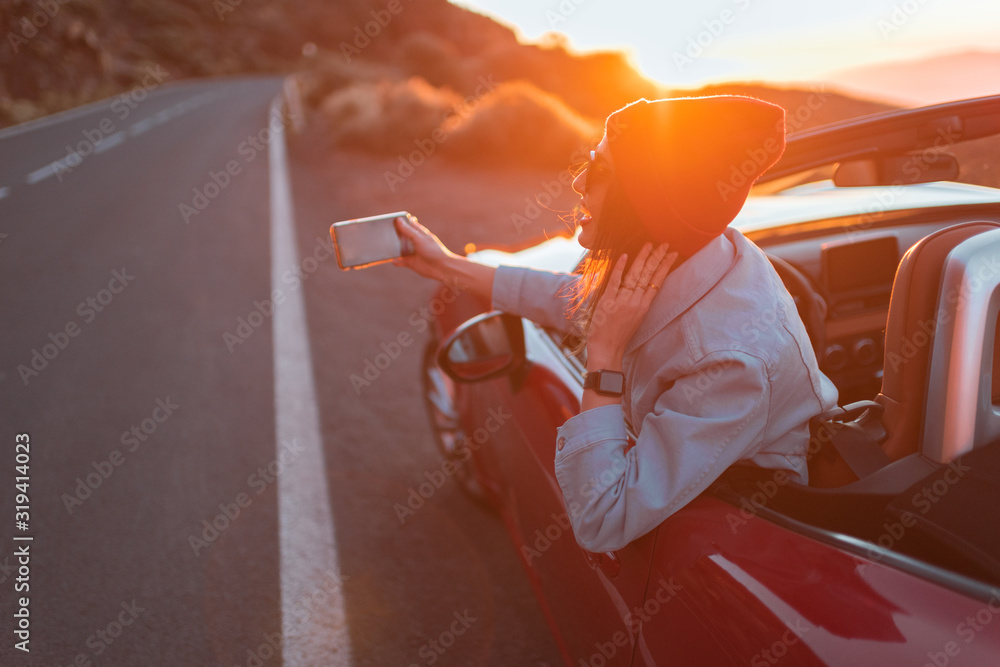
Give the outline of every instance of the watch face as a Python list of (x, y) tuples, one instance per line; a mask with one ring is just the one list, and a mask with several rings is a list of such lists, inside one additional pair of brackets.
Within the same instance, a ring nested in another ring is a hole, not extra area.
[(624, 378), (623, 374), (616, 372), (611, 372), (605, 371), (600, 374), (598, 392), (619, 395), (623, 394), (624, 384)]

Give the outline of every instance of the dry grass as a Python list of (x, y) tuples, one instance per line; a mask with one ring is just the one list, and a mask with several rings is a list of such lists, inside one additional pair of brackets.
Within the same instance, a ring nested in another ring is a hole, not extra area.
[(328, 134), (333, 146), (367, 150), (381, 154), (406, 152), (413, 149), (415, 140), (430, 138), (434, 130), (440, 126), (448, 112), (460, 102), (458, 95), (445, 89), (435, 88), (422, 79), (414, 77), (406, 81), (382, 81), (353, 83), (330, 94), (319, 105), (319, 117)]
[(484, 83), (480, 95), (463, 97), (448, 88), (436, 88), (418, 76), (404, 81), (369, 81), (350, 83), (337, 87), (320, 101), (314, 118), (325, 133), (331, 147), (367, 150), (380, 155), (405, 155), (417, 150), (436, 153), (439, 145), (442, 153), (462, 164), (512, 166), (548, 169), (563, 169), (582, 149), (599, 141), (601, 125), (579, 115), (557, 97), (523, 81), (501, 83), (490, 90)]
[(599, 141), (603, 128), (601, 124), (587, 120), (565, 104), (560, 98), (540, 90), (532, 84), (520, 81), (502, 84), (480, 99), (473, 101), (471, 110), (456, 117), (455, 122), (448, 127), (449, 139), (446, 148), (449, 155), (468, 163), (490, 163), (507, 166), (529, 166), (558, 169), (567, 165), (580, 150)]

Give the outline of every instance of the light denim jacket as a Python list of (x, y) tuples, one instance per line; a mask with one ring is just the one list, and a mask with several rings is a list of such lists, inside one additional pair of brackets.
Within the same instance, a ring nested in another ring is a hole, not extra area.
[[(558, 431), (555, 470), (578, 543), (592, 552), (616, 550), (647, 533), (702, 492), (736, 461), (788, 472), (791, 480), (805, 483), (810, 418), (837, 405), (837, 388), (819, 369), (812, 346), (792, 300), (762, 251), (735, 229), (730, 228), (669, 274), (624, 354), (625, 391), (622, 404), (591, 409), (569, 419)], [(578, 276), (511, 267), (497, 269), (492, 296), (494, 307), (563, 331), (571, 329), (567, 300)], [(626, 422), (638, 427), (636, 445), (627, 450)]]

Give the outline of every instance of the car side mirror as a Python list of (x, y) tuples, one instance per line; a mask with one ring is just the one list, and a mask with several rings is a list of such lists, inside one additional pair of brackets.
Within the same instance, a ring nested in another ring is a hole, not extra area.
[(931, 153), (925, 152), (843, 162), (837, 165), (833, 180), (836, 187), (856, 187), (902, 185), (954, 180), (958, 177), (960, 169), (958, 161), (953, 155), (942, 153)]
[(513, 373), (522, 367), (525, 361), (524, 334), (520, 317), (494, 310), (468, 320), (446, 339), (438, 353), (438, 366), (450, 377), (458, 382), (478, 382)]

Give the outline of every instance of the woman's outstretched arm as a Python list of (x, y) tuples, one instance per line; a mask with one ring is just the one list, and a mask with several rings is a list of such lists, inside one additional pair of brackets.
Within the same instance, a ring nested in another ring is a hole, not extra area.
[(396, 219), (397, 229), (401, 235), (412, 241), (415, 253), (393, 260), (394, 265), (408, 268), (423, 276), (443, 282), (448, 282), (461, 285), (463, 290), (467, 290), (486, 301), (490, 302), (496, 268), (479, 263), (452, 252), (429, 230), (414, 219), (401, 217)]

